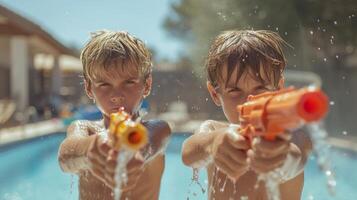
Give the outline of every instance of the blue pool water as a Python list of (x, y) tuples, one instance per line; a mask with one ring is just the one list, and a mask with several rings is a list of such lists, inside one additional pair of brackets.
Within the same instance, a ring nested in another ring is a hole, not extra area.
[[(28, 141), (6, 146), (0, 147), (0, 200), (36, 200), (49, 199), (53, 200), (74, 199), (78, 199), (77, 181), (76, 177), (61, 172), (57, 160), (57, 153), (59, 144), (64, 138), (64, 134), (55, 134), (53, 135), (39, 138)], [(303, 195), (303, 199), (326, 200), (330, 199), (347, 200), (357, 200), (357, 153), (338, 149), (333, 150), (331, 157), (336, 174), (337, 183), (336, 190), (337, 192), (335, 197), (331, 197), (327, 192), (325, 178), (321, 171), (320, 172), (312, 156), (306, 166), (305, 175), (305, 183)], [(182, 142), (186, 138), (183, 136), (173, 136), (167, 151), (165, 172), (163, 178), (160, 199), (167, 200), (169, 199), (186, 200), (188, 196), (191, 200), (198, 200), (205, 199), (205, 194), (202, 194), (199, 186), (195, 184), (190, 186), (192, 174), (192, 170), (182, 164), (180, 155)], [(206, 176), (203, 170), (200, 173), (200, 183), (206, 187)]]

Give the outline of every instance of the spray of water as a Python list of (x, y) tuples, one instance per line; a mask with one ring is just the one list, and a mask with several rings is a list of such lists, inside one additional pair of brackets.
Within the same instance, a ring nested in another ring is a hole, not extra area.
[(126, 184), (128, 180), (126, 169), (126, 166), (130, 159), (133, 157), (134, 153), (135, 152), (125, 149), (124, 149), (118, 154), (117, 161), (118, 163), (115, 170), (115, 182), (116, 186), (114, 190), (114, 194), (115, 200), (119, 200), (121, 196), (121, 190), (120, 188), (121, 186)]
[[(327, 187), (330, 195), (335, 196), (335, 189), (336, 185), (335, 174), (331, 167), (330, 156), (331, 154), (330, 145), (326, 142), (327, 134), (326, 130), (323, 127), (321, 123), (315, 123), (307, 125), (308, 132), (312, 140), (313, 146), (313, 152), (317, 158), (317, 163), (320, 168), (324, 173), (326, 177), (327, 181)], [(289, 176), (283, 165), (283, 167), (274, 170), (270, 172), (263, 174), (258, 175), (258, 182), (264, 181), (267, 191), (267, 195), (269, 200), (279, 200), (280, 198), (279, 183), (285, 179)]]
[(326, 131), (321, 123), (315, 123), (307, 126), (313, 143), (313, 152), (317, 159), (317, 163), (319, 167), (324, 173), (326, 177), (327, 181), (327, 187), (330, 195), (335, 195), (335, 189), (336, 185), (335, 172), (332, 170), (330, 157), (331, 153), (330, 145), (328, 144), (326, 140), (327, 136), (327, 132)]
[[(188, 195), (190, 195), (192, 193), (193, 196), (197, 196), (197, 193), (196, 192), (192, 192), (191, 189), (191, 188), (193, 184), (197, 184), (199, 186), (202, 193), (203, 195), (206, 191), (206, 190), (203, 185), (199, 182), (199, 168), (193, 168), (193, 175), (192, 173), (191, 183), (189, 184)], [(187, 197), (187, 200), (189, 200), (189, 197)]]

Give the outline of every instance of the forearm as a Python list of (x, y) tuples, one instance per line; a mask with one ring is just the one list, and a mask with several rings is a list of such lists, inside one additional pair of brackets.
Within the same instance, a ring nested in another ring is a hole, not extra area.
[(218, 133), (215, 131), (211, 132), (205, 133), (197, 133), (189, 137), (184, 143), (182, 149), (182, 159), (184, 164), (191, 167), (201, 167), (201, 166), (206, 164), (212, 159), (211, 156), (211, 146), (213, 142), (214, 139)]
[(61, 169), (65, 172), (72, 173), (78, 173), (82, 170), (88, 169), (89, 167), (89, 163), (87, 157), (87, 152), (92, 142), (95, 138), (95, 135), (86, 137), (78, 136), (72, 137), (64, 140), (60, 147), (59, 152), (58, 158)]

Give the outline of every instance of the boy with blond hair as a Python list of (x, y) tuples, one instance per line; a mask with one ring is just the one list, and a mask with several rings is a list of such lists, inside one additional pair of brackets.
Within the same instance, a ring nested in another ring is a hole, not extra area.
[(210, 49), (206, 63), (207, 80), (207, 87), (212, 99), (217, 106), (221, 106), (228, 122), (221, 122), (210, 120), (205, 121), (196, 132), (184, 142), (182, 153), (183, 163), (194, 168), (206, 167), (208, 176), (209, 188), (208, 199), (222, 200), (247, 198), (251, 200), (268, 199), (264, 183), (258, 181), (259, 174), (268, 172), (278, 169), (284, 168), (284, 176), (279, 178), (280, 199), (300, 199), (304, 180), (303, 169), (307, 155), (311, 148), (310, 140), (302, 133), (288, 133), (274, 141), (269, 141), (262, 138), (254, 138), (251, 144), (245, 137), (238, 134), (236, 130), (239, 126), (239, 118), (236, 107), (246, 102), (248, 96), (281, 89), (284, 83), (283, 72), (286, 65), (286, 61), (282, 50), (283, 40), (278, 34), (270, 31), (225, 31), (216, 37)]
[(164, 147), (171, 132), (167, 123), (160, 120), (140, 121), (148, 129), (149, 137), (149, 144), (134, 155), (127, 165), (127, 183), (119, 186), (114, 185), (115, 168), (117, 164), (117, 156), (122, 152), (113, 149), (106, 140), (111, 113), (118, 112), (120, 108), (133, 116), (134, 120), (138, 117), (141, 102), (150, 93), (152, 82), (151, 72), (152, 68), (151, 55), (142, 41), (126, 32), (104, 31), (99, 31), (94, 33), (82, 51), (81, 58), (83, 69), (85, 91), (90, 99), (94, 101), (102, 114), (103, 119), (99, 121), (76, 121), (68, 127), (67, 136), (60, 146), (59, 153), (59, 162), (63, 172), (74, 173), (79, 176), (79, 195), (81, 200), (107, 200), (114, 198), (113, 188), (120, 187), (122, 191), (121, 199), (157, 200), (159, 196), (161, 178), (164, 170)]

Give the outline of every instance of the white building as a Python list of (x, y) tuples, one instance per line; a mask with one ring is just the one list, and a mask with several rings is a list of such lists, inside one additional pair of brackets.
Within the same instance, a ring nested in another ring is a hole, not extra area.
[(0, 99), (11, 99), (15, 101), (18, 111), (23, 111), (27, 106), (39, 104), (43, 100), (48, 101), (52, 96), (61, 96), (61, 87), (63, 83), (62, 78), (65, 77), (63, 68), (70, 67), (70, 71), (77, 73), (80, 71), (81, 65), (78, 58), (78, 54), (65, 46), (58, 41), (38, 25), (0, 5)]

